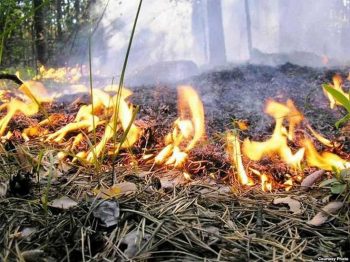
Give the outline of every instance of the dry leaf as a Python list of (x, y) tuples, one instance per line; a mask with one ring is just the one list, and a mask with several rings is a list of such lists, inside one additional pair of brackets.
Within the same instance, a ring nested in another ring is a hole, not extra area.
[(130, 232), (122, 238), (121, 243), (127, 246), (127, 247), (124, 252), (124, 253), (128, 259), (132, 258), (137, 255), (137, 254), (142, 246), (151, 238), (151, 235), (147, 233), (143, 234), (139, 231), (134, 230)]
[(114, 226), (118, 224), (120, 214), (119, 203), (115, 201), (112, 201), (109, 200), (105, 201), (101, 201), (93, 211), (94, 218), (98, 218), (102, 226), (109, 227)]
[(0, 198), (5, 197), (7, 193), (8, 187), (9, 186), (5, 183), (0, 183)]
[(323, 224), (327, 221), (329, 216), (332, 215), (336, 214), (338, 211), (343, 205), (343, 203), (338, 201), (334, 201), (336, 202), (331, 202), (326, 205), (326, 206), (322, 208), (322, 211), (318, 212), (311, 220), (307, 222), (308, 225), (319, 226)]
[(301, 186), (304, 190), (310, 189), (308, 188), (312, 186), (313, 186), (315, 182), (321, 178), (325, 172), (325, 170), (318, 170), (309, 175), (302, 181)]
[(112, 187), (108, 188), (93, 189), (93, 193), (97, 196), (104, 199), (107, 199), (115, 197), (119, 197), (122, 195), (127, 195), (133, 193), (137, 191), (137, 187), (134, 183), (128, 182), (121, 182), (123, 183), (114, 184)]
[(44, 251), (40, 249), (32, 249), (34, 250), (23, 251), (22, 254), (21, 254), (24, 260), (24, 261), (28, 262), (32, 262), (43, 261), (42, 259), (44, 254)]
[(288, 196), (289, 197), (282, 198), (278, 198), (273, 200), (273, 204), (288, 204), (288, 205), (290, 209), (293, 213), (294, 214), (300, 214), (302, 212), (301, 207), (301, 206), (300, 202)]
[(53, 200), (51, 204), (48, 205), (51, 207), (52, 207), (60, 209), (65, 209), (63, 210), (69, 209), (77, 205), (78, 203), (70, 198), (65, 196), (62, 197), (58, 199)]

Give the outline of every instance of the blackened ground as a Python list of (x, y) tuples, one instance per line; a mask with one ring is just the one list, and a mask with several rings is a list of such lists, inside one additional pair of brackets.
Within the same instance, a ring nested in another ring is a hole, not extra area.
[[(232, 119), (247, 119), (250, 123), (250, 130), (248, 135), (252, 136), (270, 134), (274, 121), (264, 113), (264, 106), (269, 97), (284, 103), (287, 99), (292, 99), (301, 112), (306, 116), (314, 128), (326, 135), (337, 136), (333, 123), (343, 115), (340, 109), (330, 111), (328, 101), (322, 91), (322, 84), (332, 82), (332, 76), (336, 73), (341, 74), (345, 80), (348, 75), (350, 69), (343, 68), (335, 69), (302, 67), (290, 64), (286, 64), (278, 67), (254, 65), (244, 65), (212, 71), (172, 84), (160, 86), (143, 86), (134, 88), (133, 103), (141, 105), (141, 116), (150, 113), (143, 110), (150, 107), (158, 114), (173, 114), (176, 118), (177, 85), (191, 85), (199, 92), (205, 108), (208, 133), (221, 132), (232, 127)], [(346, 80), (343, 87), (347, 90), (350, 85), (350, 81)]]

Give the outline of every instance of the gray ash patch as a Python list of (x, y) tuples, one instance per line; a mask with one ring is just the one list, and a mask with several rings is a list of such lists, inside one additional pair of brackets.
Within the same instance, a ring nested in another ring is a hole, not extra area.
[(204, 104), (209, 131), (219, 132), (231, 127), (232, 119), (248, 119), (251, 125), (250, 134), (255, 135), (267, 132), (273, 123), (272, 119), (264, 113), (265, 102), (270, 98), (284, 103), (288, 98), (293, 100), (298, 108), (308, 119), (315, 128), (327, 134), (334, 133), (334, 122), (342, 116), (340, 110), (329, 110), (328, 101), (324, 95), (321, 86), (325, 83), (331, 83), (333, 74), (339, 73), (346, 77), (350, 70), (342, 69), (318, 69), (298, 66), (290, 64), (286, 64), (278, 67), (247, 65), (203, 73), (195, 77), (162, 87), (141, 87), (135, 88), (133, 102), (157, 110), (161, 104), (168, 104), (170, 109), (176, 111), (176, 103), (177, 99), (176, 86), (181, 84), (194, 86), (198, 91)]

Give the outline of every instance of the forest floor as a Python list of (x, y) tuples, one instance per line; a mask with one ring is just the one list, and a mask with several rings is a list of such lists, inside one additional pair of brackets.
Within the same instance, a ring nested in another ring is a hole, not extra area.
[[(58, 146), (45, 144), (37, 138), (26, 142), (17, 137), (2, 143), (0, 189), (8, 188), (6, 195), (0, 198), (0, 260), (51, 261), (122, 261), (126, 260), (145, 261), (316, 261), (318, 257), (349, 258), (350, 243), (349, 190), (342, 194), (332, 194), (329, 188), (315, 186), (306, 191), (296, 184), (288, 193), (282, 188), (277, 188), (270, 192), (263, 192), (259, 184), (249, 187), (240, 185), (237, 179), (232, 179), (231, 163), (226, 154), (224, 132), (233, 129), (234, 120), (243, 120), (249, 123), (249, 129), (240, 133), (241, 139), (249, 137), (255, 140), (264, 140), (271, 135), (274, 124), (273, 120), (264, 114), (264, 105), (269, 98), (284, 102), (290, 97), (316, 130), (341, 146), (333, 151), (350, 161), (349, 135), (346, 128), (336, 130), (333, 125), (343, 114), (342, 109), (331, 110), (320, 85), (331, 82), (334, 74), (339, 73), (346, 79), (350, 69), (315, 69), (287, 64), (279, 67), (258, 66), (246, 65), (209, 72), (173, 84), (135, 87), (132, 103), (141, 107), (136, 123), (143, 129), (143, 136), (131, 150), (123, 151), (115, 160), (107, 156), (99, 168), (68, 162), (62, 163), (55, 158), (55, 154), (64, 144)], [(142, 158), (145, 152), (150, 153), (159, 152), (163, 145), (163, 140), (177, 116), (177, 86), (182, 84), (191, 85), (197, 89), (203, 101), (206, 115), (206, 140), (192, 151), (184, 169), (192, 175), (191, 180), (186, 180), (180, 170), (156, 166)], [(56, 129), (72, 121), (80, 105), (57, 101), (46, 108), (48, 113), (61, 112), (67, 115)], [(329, 215), (322, 225), (314, 226), (307, 223), (330, 201), (344, 202), (338, 214)], [(19, 131), (44, 117), (42, 113), (29, 118), (19, 115), (10, 123), (10, 130)], [(261, 167), (271, 170), (275, 178), (293, 171), (279, 162), (268, 161), (260, 163)], [(27, 170), (23, 168), (24, 162), (28, 161), (29, 155), (42, 157), (43, 170)], [(291, 198), (298, 208), (282, 204), (276, 204), (276, 200)], [(316, 168), (304, 168), (304, 176), (316, 172)], [(348, 90), (350, 81), (344, 81), (344, 88)], [(103, 195), (114, 195), (109, 199), (99, 198)], [(103, 129), (96, 129), (98, 137), (102, 134)], [(325, 178), (332, 178), (331, 172), (326, 172)], [(107, 187), (117, 185), (112, 193)]]

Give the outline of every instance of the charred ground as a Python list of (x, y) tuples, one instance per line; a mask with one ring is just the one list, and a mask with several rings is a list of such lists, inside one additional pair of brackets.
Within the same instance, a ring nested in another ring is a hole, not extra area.
[[(127, 247), (123, 241), (125, 234), (139, 229), (143, 236), (141, 240), (142, 250), (136, 255), (135, 260), (170, 261), (198, 261), (206, 258), (210, 261), (225, 261), (298, 259), (309, 260), (318, 256), (349, 256), (349, 230), (348, 203), (344, 207), (340, 215), (317, 229), (305, 224), (324, 204), (327, 199), (342, 199), (326, 190), (314, 189), (306, 193), (297, 187), (291, 192), (278, 191), (270, 193), (261, 192), (259, 187), (243, 188), (234, 180), (234, 193), (227, 192), (231, 165), (225, 156), (222, 132), (234, 128), (233, 120), (247, 120), (251, 128), (240, 134), (259, 140), (271, 134), (274, 122), (263, 113), (265, 103), (268, 98), (284, 101), (289, 98), (293, 100), (315, 129), (330, 138), (341, 142), (344, 155), (349, 160), (348, 138), (343, 131), (334, 129), (334, 122), (342, 115), (341, 111), (330, 110), (321, 88), (322, 83), (330, 83), (335, 73), (342, 74), (345, 80), (349, 72), (348, 68), (336, 69), (315, 69), (287, 64), (279, 67), (258, 66), (248, 65), (207, 72), (178, 83), (135, 87), (132, 102), (141, 107), (137, 122), (144, 130), (143, 136), (133, 150), (133, 157), (126, 151), (119, 156), (114, 164), (132, 163), (135, 159), (139, 162), (137, 166), (112, 167), (111, 159), (107, 158), (98, 176), (93, 169), (75, 164), (68, 170), (60, 169), (61, 176), (54, 179), (49, 187), (48, 198), (52, 200), (64, 194), (80, 200), (78, 205), (70, 210), (45, 209), (41, 198), (49, 184), (46, 177), (37, 184), (34, 170), (30, 175), (21, 170), (17, 147), (24, 142), (19, 138), (4, 145), (6, 150), (2, 157), (6, 174), (1, 178), (3, 182), (10, 176), (19, 181), (11, 182), (16, 186), (30, 184), (30, 192), (23, 194), (13, 186), (6, 198), (0, 199), (2, 208), (0, 212), (0, 236), (1, 258), (16, 259), (25, 250), (35, 250), (42, 261), (83, 260), (101, 261), (103, 257), (122, 260)], [(164, 168), (153, 168), (145, 162), (138, 161), (145, 147), (151, 148), (160, 144), (177, 116), (177, 95), (176, 86), (181, 84), (192, 85), (199, 91), (206, 111), (208, 141), (192, 152), (187, 169), (199, 177), (193, 183), (167, 188), (160, 177), (166, 176), (175, 177), (181, 175), (177, 171)], [(99, 203), (91, 194), (92, 189), (102, 184), (112, 185), (113, 170), (118, 183), (125, 180), (137, 184), (137, 190), (130, 196), (123, 196), (116, 200), (120, 205), (121, 214), (118, 226), (108, 229), (102, 227), (92, 213)], [(65, 113), (61, 125), (71, 120), (84, 99), (59, 102), (46, 109), (52, 112)], [(302, 213), (293, 215), (287, 208), (271, 204), (274, 198), (290, 196), (302, 203)], [(31, 120), (20, 116), (10, 123), (12, 129), (21, 129), (30, 125), (32, 121), (42, 120), (44, 114), (39, 114)], [(27, 227), (32, 227), (36, 229), (30, 238), (22, 238), (15, 235)], [(40, 152), (41, 143), (35, 142), (28, 146), (34, 155)], [(275, 176), (287, 171), (283, 165), (271, 167), (267, 161), (266, 168), (276, 168)], [(216, 173), (217, 181), (208, 175)], [(350, 86), (345, 81), (345, 90)]]

